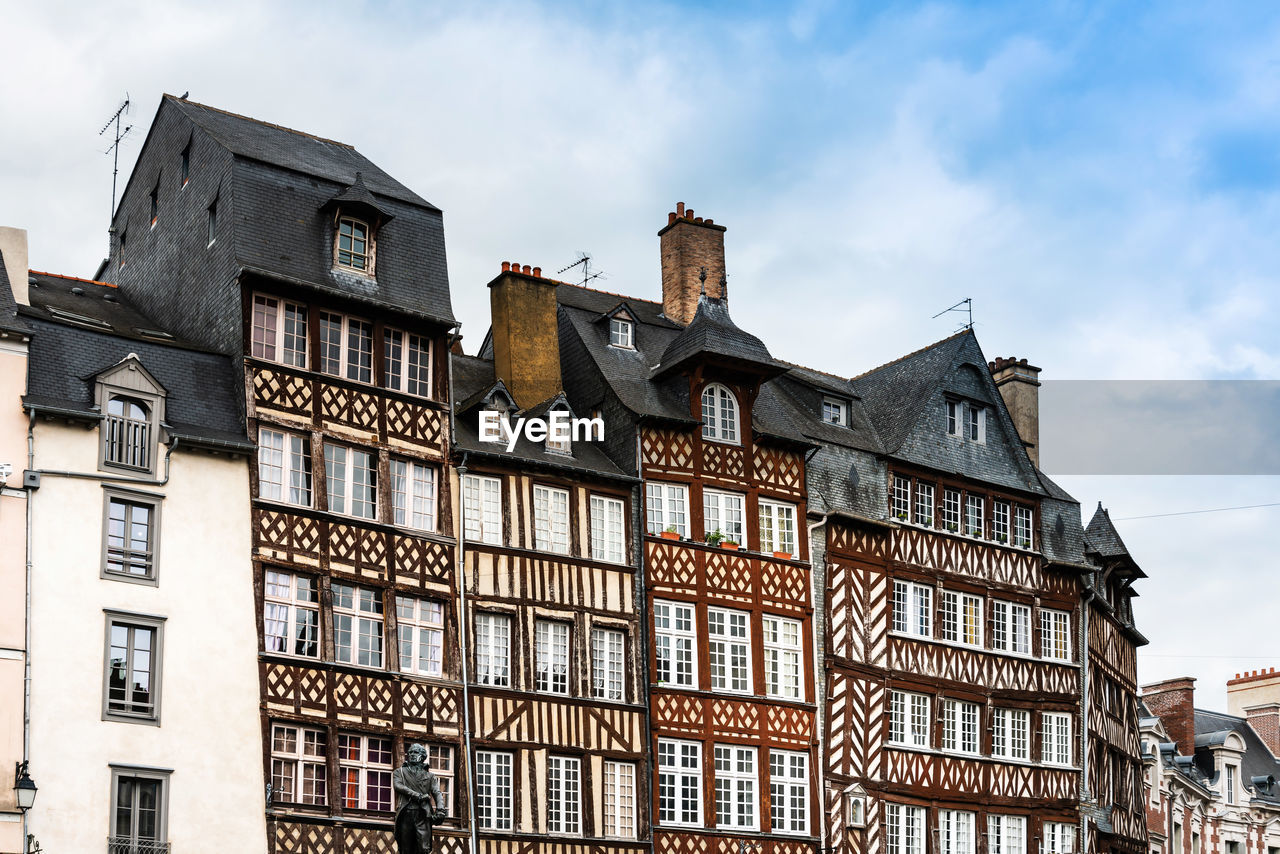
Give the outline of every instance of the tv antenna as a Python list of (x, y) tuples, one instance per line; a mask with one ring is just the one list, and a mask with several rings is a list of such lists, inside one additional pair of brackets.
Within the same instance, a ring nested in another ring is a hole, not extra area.
[(131, 102), (127, 92), (125, 99), (112, 116), (107, 121), (99, 132), (99, 137), (114, 127), (114, 136), (112, 144), (103, 153), (113, 155), (113, 170), (111, 216), (114, 218), (117, 183), (119, 150), (121, 141), (127, 136), (132, 129), (132, 125), (127, 125), (121, 130), (121, 118), (128, 113)]
[(940, 312), (934, 315), (931, 319), (935, 319), (949, 312), (966, 312), (968, 320), (967, 323), (962, 324), (957, 331), (960, 329), (967, 329), (972, 330), (973, 326), (972, 298), (965, 298), (951, 307)]
[(576, 267), (582, 266), (582, 280), (576, 284), (584, 286), (589, 282), (599, 278), (606, 278), (604, 271), (598, 271), (592, 272), (591, 265), (592, 258), (590, 254), (586, 252), (579, 252), (579, 256), (576, 261), (557, 271), (558, 276)]

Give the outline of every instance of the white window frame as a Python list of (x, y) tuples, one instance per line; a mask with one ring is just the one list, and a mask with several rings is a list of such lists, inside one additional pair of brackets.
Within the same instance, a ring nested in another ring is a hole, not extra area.
[[(362, 519), (378, 520), (378, 456), (375, 450), (325, 442), (324, 449), (327, 502), (327, 509), (331, 512)], [(363, 496), (357, 498), (357, 489), (365, 492)], [(356, 476), (362, 472), (362, 479)]]
[[(373, 229), (368, 221), (352, 216), (340, 216), (334, 230), (334, 265), (361, 275), (372, 276), (374, 267), (374, 246)], [(343, 224), (351, 224), (350, 245), (348, 249), (342, 249), (343, 232)], [(363, 251), (356, 251), (356, 225), (363, 229)], [(348, 257), (347, 262), (342, 261), (345, 253)], [(362, 263), (355, 263), (358, 258)]]
[(847, 406), (846, 403), (838, 399), (830, 397), (824, 397), (822, 405), (822, 417), (824, 422), (838, 426), (848, 426)]
[(745, 521), (745, 494), (704, 488), (703, 492), (704, 522), (704, 535), (709, 536), (717, 531), (721, 533), (725, 540), (744, 545), (746, 532)]
[(886, 854), (925, 854), (926, 812), (924, 808), (891, 803), (885, 805), (885, 814), (884, 829)]
[(502, 482), (499, 478), (466, 473), (463, 477), (464, 536), (469, 540), (492, 545), (502, 545), (503, 539), (502, 512)]
[(1071, 628), (1071, 612), (1047, 608), (1040, 608), (1040, 635), (1041, 657), (1051, 660), (1068, 662), (1072, 660)]
[(570, 638), (570, 624), (554, 620), (536, 619), (535, 624), (535, 687), (538, 692), (561, 695), (569, 695)]
[(976, 537), (983, 537), (985, 530), (985, 521), (984, 516), (985, 502), (983, 496), (966, 493), (964, 505), (964, 532), (967, 536)]
[(1041, 712), (1041, 760), (1043, 764), (1065, 767), (1072, 767), (1072, 715), (1064, 712)]
[(581, 834), (581, 800), (582, 778), (581, 760), (576, 757), (549, 755), (547, 759), (546, 830), (549, 834), (576, 835)]
[(702, 786), (703, 779), (702, 746), (700, 742), (677, 739), (658, 738), (658, 824), (662, 826), (698, 827), (703, 824), (702, 813), (703, 809)]
[(449, 745), (426, 743), (428, 754), (427, 763), (431, 770), (436, 776), (444, 802), (441, 808), (446, 816), (454, 816), (454, 794), (456, 787), (456, 769), (454, 748)]
[(392, 514), (392, 524), (422, 531), (432, 532), (437, 530), (438, 518), (438, 472), (435, 466), (419, 461), (392, 457), (389, 468), (391, 484)]
[(992, 620), (992, 629), (991, 648), (996, 651), (1029, 656), (1031, 652), (1031, 607), (1026, 605), (996, 599), (991, 602)]
[(258, 498), (281, 502), (289, 505), (309, 508), (313, 506), (314, 484), (310, 437), (301, 434), (260, 426), (258, 446)]
[(894, 633), (926, 638), (933, 638), (933, 600), (934, 588), (928, 585), (904, 580), (893, 580), (892, 617), (892, 629)]
[(635, 763), (605, 760), (603, 764), (603, 835), (608, 838), (631, 839), (636, 838), (636, 788), (637, 772)]
[(758, 510), (760, 534), (760, 551), (765, 554), (776, 552), (788, 554), (791, 558), (798, 558), (798, 541), (796, 529), (796, 506), (792, 504), (761, 498), (758, 502)]
[(992, 725), (991, 723), (992, 739), (991, 755), (996, 758), (1019, 761), (1030, 761), (1031, 755), (1030, 712), (1024, 709), (995, 708), (991, 711)]
[(669, 684), (673, 686), (695, 688), (698, 684), (698, 647), (696, 609), (692, 603), (656, 600), (653, 605), (656, 666), (655, 676), (659, 685)]
[[(320, 338), (318, 343), (319, 371), (324, 374), (366, 384), (374, 384), (374, 325), (372, 321), (336, 312), (321, 310), (319, 314)], [(335, 344), (326, 337), (326, 326), (337, 326), (338, 336), (336, 361), (329, 351)], [(360, 357), (353, 362), (352, 355)]]
[[(381, 590), (345, 583), (331, 582), (331, 590), (335, 662), (383, 670), (385, 664), (385, 610)], [(361, 660), (366, 655), (368, 660)], [(343, 642), (344, 633), (347, 639)]]
[(592, 559), (614, 563), (624, 563), (626, 559), (625, 524), (625, 502), (619, 498), (592, 494), (589, 501), (590, 515), (591, 552)]
[(933, 483), (924, 483), (917, 481), (916, 485), (914, 507), (914, 522), (919, 525), (932, 526), (935, 520), (936, 510), (934, 502), (935, 498), (935, 488)]
[(634, 326), (632, 322), (624, 317), (615, 316), (610, 318), (609, 335), (609, 345), (616, 348), (629, 349), (635, 349), (634, 342)]
[(731, 390), (719, 383), (709, 383), (701, 392), (702, 423), (702, 439), (723, 443), (736, 445), (741, 444), (740, 411), (737, 399)]
[[(271, 748), (271, 802), (297, 804), (308, 806), (325, 806), (327, 802), (327, 730), (301, 726), (293, 723), (273, 722)], [(281, 794), (286, 788), (278, 782), (287, 780), (291, 797)]]
[(476, 612), (475, 617), (476, 651), (476, 681), (480, 684), (505, 687), (511, 685), (511, 635), (513, 622), (510, 614), (491, 612)]
[(598, 626), (594, 626), (591, 631), (592, 672), (593, 694), (595, 698), (614, 701), (626, 701), (626, 632), (620, 629)]
[(939, 820), (939, 854), (976, 854), (976, 831), (977, 817), (975, 812), (950, 809), (940, 809), (938, 814)]
[[(266, 566), (264, 575), (263, 648), (266, 653), (315, 659), (320, 657), (320, 598), (318, 580), (313, 577)], [(310, 647), (310, 652), (298, 651), (300, 646), (304, 649)], [(275, 631), (271, 627), (273, 622), (279, 626)], [(283, 647), (278, 649), (271, 648), (278, 643)]]
[(738, 745), (714, 744), (713, 749), (714, 779), (714, 798), (716, 806), (716, 828), (724, 830), (754, 831), (759, 829), (759, 782), (757, 748)]
[[(393, 787), (393, 740), (389, 737), (361, 733), (339, 732), (337, 749), (339, 769), (338, 781), (340, 805), (345, 809), (372, 810), (389, 812), (394, 809), (396, 797)], [(351, 774), (354, 774), (357, 796), (354, 802), (345, 795)], [(344, 749), (344, 745), (357, 745), (357, 755), (351, 758)], [(376, 801), (372, 795), (379, 795)]]
[(926, 749), (931, 748), (931, 720), (930, 713), (931, 699), (928, 695), (898, 690), (891, 690), (889, 700), (889, 730), (888, 743), (892, 745)]
[(749, 612), (717, 607), (707, 608), (707, 643), (708, 647), (711, 690), (725, 693), (752, 694), (751, 616)]
[(809, 756), (806, 752), (774, 749), (770, 751), (770, 788), (771, 796), (770, 829), (773, 833), (809, 835)]
[(396, 601), (399, 672), (417, 674), (432, 677), (441, 677), (443, 673), (444, 649), (445, 607), (442, 601), (402, 595), (396, 595)]
[(801, 621), (765, 613), (762, 617), (764, 656), (764, 671), (766, 695), (774, 698), (803, 701), (802, 686), (803, 639)]
[(476, 775), (475, 818), (478, 828), (486, 830), (511, 830), (513, 821), (513, 772), (514, 758), (513, 753), (507, 751), (477, 750), (475, 756)]
[(943, 529), (955, 533), (963, 533), (963, 524), (961, 494), (959, 490), (944, 488), (943, 492), (942, 513)]
[(975, 703), (947, 698), (940, 702), (940, 712), (942, 731), (942, 750), (970, 755), (977, 755), (981, 753), (980, 705)]
[(533, 509), (534, 549), (559, 554), (570, 554), (570, 529), (569, 492), (565, 489), (534, 484), (533, 489)]
[(991, 539), (1002, 544), (1010, 544), (1010, 528), (1012, 515), (1009, 501), (995, 499), (992, 504)]
[(1014, 505), (1014, 544), (1020, 547), (1029, 549), (1034, 547), (1033, 513), (1032, 508), (1022, 505)]
[[(1042, 823), (1043, 841), (1041, 847), (1042, 854), (1074, 854), (1075, 849), (1076, 827), (1073, 823), (1046, 821)], [(1181, 854), (1181, 847), (1174, 849), (1177, 854)], [(1176, 825), (1176, 827), (1180, 830), (1180, 825)]]
[(385, 328), (383, 337), (384, 357), (384, 384), (386, 388), (429, 399), (432, 395), (432, 340), (428, 337), (392, 328)]
[(987, 837), (987, 854), (1026, 854), (1027, 832), (1027, 818), (1023, 816), (988, 814), (987, 819), (988, 828)]
[(983, 645), (984, 624), (983, 615), (983, 597), (959, 591), (943, 590), (940, 595), (938, 621), (938, 637), (942, 640), (980, 649)]
[(953, 400), (947, 400), (945, 403), (945, 425), (947, 435), (959, 437), (961, 434), (961, 428), (963, 417), (963, 406), (961, 402)]
[(903, 522), (910, 521), (911, 503), (911, 482), (909, 478), (895, 474), (892, 478), (891, 501), (891, 508), (894, 519)]
[(1237, 776), (1237, 765), (1229, 763), (1223, 763), (1223, 793), (1226, 804), (1234, 806), (1237, 802), (1237, 788), (1236, 784)]
[[(251, 339), (251, 357), (296, 368), (307, 369), (309, 329), (308, 324), (308, 308), (304, 305), (265, 294), (255, 293), (252, 300)], [(272, 321), (270, 325), (265, 322), (269, 317)]]
[(968, 403), (965, 406), (965, 421), (964, 428), (965, 440), (985, 444), (986, 408)]
[(656, 481), (650, 481), (646, 485), (647, 530), (650, 535), (659, 535), (669, 527), (674, 527), (681, 537), (689, 537), (689, 507), (688, 486), (684, 484)]

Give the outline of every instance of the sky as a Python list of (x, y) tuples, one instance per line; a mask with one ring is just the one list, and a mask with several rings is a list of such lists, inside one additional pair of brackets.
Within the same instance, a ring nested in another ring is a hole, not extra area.
[[(972, 297), (975, 330), (987, 356), (1029, 357), (1047, 380), (1280, 380), (1280, 8), (1272, 4), (916, 3), (539, 3), (435, 4), (370, 2), (46, 3), (6, 4), (8, 78), (0, 96), (0, 224), (29, 228), (32, 268), (91, 277), (106, 250), (112, 161), (99, 130), (127, 94), (133, 100), (120, 162), (122, 187), (163, 92), (351, 143), (443, 211), (454, 306), (470, 353), (487, 329), (487, 283), (509, 259), (554, 273), (588, 251), (602, 289), (656, 299), (660, 290), (657, 232), (678, 201), (724, 225), (733, 317), (784, 359), (850, 376), (951, 334), (966, 317), (936, 313)], [(1146, 572), (1136, 617), (1151, 643), (1140, 656), (1140, 680), (1191, 674), (1199, 680), (1198, 705), (1223, 707), (1225, 679), (1244, 669), (1280, 665), (1274, 591), (1273, 533), (1280, 525), (1280, 507), (1122, 521), (1121, 533)], [(1089, 513), (1100, 499), (1119, 518), (1280, 502), (1278, 476), (1178, 476), (1180, 451), (1164, 476), (1062, 476)], [(1170, 431), (1214, 420), (1210, 406), (1172, 414)]]

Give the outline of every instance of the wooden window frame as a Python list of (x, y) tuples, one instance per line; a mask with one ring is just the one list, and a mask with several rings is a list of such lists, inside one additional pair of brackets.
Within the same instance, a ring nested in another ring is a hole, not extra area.
[[(313, 508), (315, 499), (314, 467), (311, 452), (311, 436), (267, 426), (260, 426), (258, 438), (258, 498), (297, 507)], [(277, 482), (265, 476), (266, 472), (279, 470), (281, 479)], [(271, 491), (279, 490), (279, 495), (269, 495), (264, 487), (271, 487)], [(281, 456), (278, 464), (268, 456), (277, 453)], [(295, 479), (300, 483), (298, 487), (294, 486)], [(279, 436), (279, 447), (274, 443)], [(293, 500), (296, 493), (299, 500)]]
[[(696, 689), (699, 685), (698, 659), (697, 608), (693, 603), (668, 600), (653, 600), (654, 622), (655, 677), (657, 684)], [(666, 641), (668, 658), (667, 667), (669, 680), (661, 679), (663, 641)], [(679, 679), (682, 653), (687, 655), (688, 674), (687, 681)], [(680, 611), (687, 612), (689, 627), (685, 629), (679, 628)], [(669, 625), (664, 626), (659, 623), (664, 618)], [(659, 615), (665, 610), (666, 618)]]
[[(533, 545), (536, 550), (563, 555), (570, 554), (572, 546), (571, 517), (571, 497), (569, 489), (541, 484), (533, 484), (532, 491)], [(559, 501), (563, 501), (563, 510), (555, 505)]]
[[(304, 304), (256, 291), (250, 299), (250, 357), (285, 366), (307, 370), (310, 345), (309, 310)], [(272, 321), (269, 326), (266, 321), (269, 317)]]
[[(102, 720), (160, 726), (162, 706), (164, 635), (165, 617), (109, 609), (105, 609), (105, 630), (102, 701)], [(128, 631), (127, 642), (126, 687), (133, 676), (133, 631), (144, 630), (151, 633), (149, 671), (151, 700), (149, 711), (135, 712), (122, 709), (113, 709), (110, 693), (112, 669), (112, 629), (118, 625)]]
[[(770, 614), (763, 614), (762, 619), (764, 658), (765, 695), (771, 698), (802, 702), (806, 700), (806, 693), (804, 689), (804, 635), (801, 621), (793, 618)], [(787, 692), (785, 674), (787, 669), (792, 669), (794, 674), (794, 693)], [(785, 638), (787, 628), (794, 628), (794, 643)], [(788, 664), (788, 656), (794, 656)]]
[[(514, 621), (510, 613), (492, 611), (480, 611), (475, 614), (475, 633), (476, 637), (475, 654), (476, 665), (475, 670), (477, 683), (497, 687), (510, 687), (512, 683), (511, 666), (512, 633), (514, 628)], [(487, 659), (487, 672), (482, 670), (481, 664), (482, 658)], [(496, 644), (500, 634), (504, 643)]]
[(557, 835), (580, 836), (582, 831), (582, 801), (583, 775), (581, 758), (575, 756), (547, 755), (546, 801), (546, 833)]
[[(713, 747), (714, 800), (716, 808), (716, 829), (721, 830), (754, 832), (760, 830), (760, 779), (759, 752), (756, 746), (748, 745), (715, 743)], [(741, 815), (744, 805), (751, 810), (749, 817)], [(742, 770), (743, 762), (749, 758), (750, 770)]]
[[(399, 672), (442, 679), (445, 670), (444, 641), (446, 604), (436, 599), (399, 594), (395, 598), (397, 625), (397, 660)], [(422, 650), (424, 643), (429, 652), (427, 662), (423, 661)], [(408, 659), (406, 667), (406, 652)]]
[[(283, 803), (298, 805), (304, 808), (324, 808), (328, 802), (328, 731), (324, 728), (307, 726), (290, 721), (273, 721), (271, 725), (270, 771), (271, 793), (270, 804)], [(293, 751), (287, 751), (277, 747), (277, 733), (283, 730), (293, 730)], [(276, 785), (276, 780), (287, 775), (292, 781), (293, 798), (286, 800), (280, 796), (281, 787)], [(317, 794), (305, 795), (307, 780), (306, 776), (309, 768), (315, 775), (310, 782), (315, 785)], [(319, 753), (307, 753), (307, 736), (319, 736), (312, 741)]]
[(733, 445), (742, 445), (741, 409), (736, 395), (726, 386), (720, 383), (709, 383), (702, 390), (700, 395), (702, 418), (702, 438), (707, 441)]
[[(321, 599), (318, 579), (313, 576), (269, 566), (263, 570), (263, 625), (262, 648), (269, 655), (282, 655), (310, 660), (318, 660), (321, 656)], [(285, 608), (285, 633), (282, 639), (286, 647), (282, 650), (268, 649), (268, 638), (275, 638), (267, 631), (268, 609), (272, 606)], [(310, 626), (313, 636), (310, 642), (315, 650), (310, 654), (293, 651), (299, 640), (299, 629), (306, 627), (298, 619), (300, 611), (312, 614), (314, 619)], [(304, 580), (310, 585), (311, 599), (302, 598), (298, 583)], [(289, 582), (289, 596), (273, 591), (273, 586), (279, 588), (286, 577)], [(271, 576), (277, 576), (274, 584)]]
[[(381, 589), (345, 582), (330, 582), (334, 657), (335, 662), (381, 671), (387, 668), (386, 611)], [(360, 639), (376, 639), (378, 643), (376, 650), (377, 660), (374, 664), (372, 648), (367, 651), (370, 657), (368, 662), (360, 662), (360, 656), (366, 652), (360, 648)], [(349, 657), (344, 659), (340, 639), (345, 631), (350, 634), (346, 646)], [(340, 597), (345, 595), (344, 591), (350, 591), (350, 604), (339, 604)], [(340, 628), (340, 620), (350, 621), (346, 628)], [(373, 610), (363, 607), (367, 602)]]
[[(753, 679), (754, 664), (752, 652), (752, 616), (749, 611), (720, 607), (707, 607), (707, 641), (710, 684), (710, 690), (717, 693), (749, 695), (754, 693)], [(717, 677), (717, 655), (721, 656), (723, 672)], [(739, 621), (742, 634), (736, 635), (734, 621)], [(740, 674), (735, 659), (739, 655), (741, 659)], [(738, 680), (744, 683), (742, 687), (733, 687)], [(724, 631), (716, 631), (717, 620)], [(717, 654), (717, 648), (723, 649)]]
[[(680, 537), (689, 537), (691, 529), (689, 491), (688, 484), (665, 481), (648, 481), (646, 485), (646, 527), (648, 534), (658, 536), (669, 527), (675, 527)], [(680, 522), (672, 521), (677, 509), (682, 517)]]
[[(339, 732), (336, 746), (338, 770), (339, 804), (344, 810), (355, 810), (379, 812), (394, 812), (396, 797), (393, 784), (394, 758), (394, 742), (390, 735), (383, 735), (354, 732)], [(375, 759), (372, 754), (375, 741), (385, 744), (386, 762)], [(358, 746), (358, 756), (351, 758), (343, 748), (353, 743)], [(350, 798), (349, 788), (354, 781), (347, 776), (354, 771), (355, 802)], [(379, 799), (375, 802), (371, 796), (384, 788), (386, 792), (386, 800)], [(381, 785), (381, 778), (385, 774), (385, 786)]]
[[(116, 487), (104, 487), (102, 519), (102, 558), (100, 566), (100, 578), (152, 586), (158, 586), (161, 523), (163, 496)], [(140, 559), (147, 569), (143, 574), (111, 569), (113, 562), (119, 563), (122, 568), (139, 562), (138, 553), (130, 544), (131, 508), (146, 508), (149, 512), (147, 523), (147, 543)], [(121, 504), (127, 509), (124, 520), (123, 544), (114, 550), (112, 546), (112, 504)]]
[[(810, 757), (807, 752), (772, 748), (769, 752), (770, 818), (770, 832), (779, 834), (808, 836), (810, 824)], [(796, 821), (796, 804), (801, 804), (799, 811), (801, 822)]]
[[(626, 563), (627, 553), (626, 526), (626, 503), (623, 499), (607, 495), (593, 494), (589, 496), (590, 534), (591, 557), (595, 560), (620, 564)], [(611, 517), (616, 511), (616, 531)]]
[[(657, 774), (658, 780), (658, 791), (657, 795), (658, 811), (655, 824), (662, 827), (701, 827), (703, 823), (703, 786), (704, 778), (702, 742), (685, 739), (666, 738), (660, 737), (658, 741)], [(679, 818), (663, 820), (664, 776), (672, 778), (669, 787), (672, 796), (671, 813)], [(693, 798), (685, 800), (685, 789), (688, 782), (694, 783)], [(668, 753), (671, 761), (667, 763)]]
[(491, 545), (502, 545), (504, 540), (503, 523), (502, 478), (468, 473), (462, 477), (464, 536), (467, 540)]

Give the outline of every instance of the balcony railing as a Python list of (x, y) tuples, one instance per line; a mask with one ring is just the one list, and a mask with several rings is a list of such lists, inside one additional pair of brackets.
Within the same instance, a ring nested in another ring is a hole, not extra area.
[(122, 836), (109, 836), (107, 843), (107, 854), (170, 854), (170, 844), (166, 841), (138, 839)]

